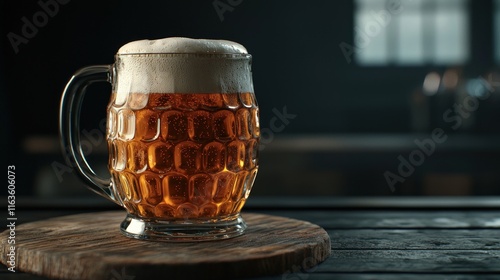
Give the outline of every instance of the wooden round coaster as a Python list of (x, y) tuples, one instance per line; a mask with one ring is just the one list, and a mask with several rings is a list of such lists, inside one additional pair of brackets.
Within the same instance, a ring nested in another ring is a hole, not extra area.
[[(20, 225), (16, 227), (16, 270), (56, 279), (135, 279), (153, 279), (157, 277), (164, 279), (195, 279), (220, 278), (230, 279), (248, 277), (266, 276), (300, 272), (300, 269), (307, 270), (325, 260), (330, 254), (330, 239), (325, 230), (309, 222), (277, 216), (249, 213), (242, 214), (248, 226), (244, 235), (227, 240), (185, 243), (174, 243), (137, 240), (123, 236), (118, 228), (125, 215), (124, 211), (109, 211), (59, 217)], [(8, 240), (9, 230), (1, 234), (1, 262), (7, 265), (9, 248)]]

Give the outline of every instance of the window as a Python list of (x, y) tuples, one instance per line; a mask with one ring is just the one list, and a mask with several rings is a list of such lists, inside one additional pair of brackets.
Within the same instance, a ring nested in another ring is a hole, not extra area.
[[(447, 65), (463, 64), (469, 59), (469, 38), (467, 6), (467, 0), (357, 0), (354, 17), (354, 45), (357, 49), (355, 56), (356, 62), (361, 65), (385, 65), (389, 64), (404, 65), (420, 65), (424, 64)], [(500, 16), (500, 12), (498, 8), (496, 13)], [(500, 60), (500, 50), (498, 56)]]

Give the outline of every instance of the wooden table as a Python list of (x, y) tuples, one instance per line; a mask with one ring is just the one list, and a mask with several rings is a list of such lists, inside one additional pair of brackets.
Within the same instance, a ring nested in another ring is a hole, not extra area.
[[(464, 279), (500, 279), (500, 197), (442, 198), (428, 197), (413, 198), (395, 197), (366, 198), (292, 197), (285, 198), (271, 197), (252, 197), (244, 208), (244, 212), (262, 213), (299, 219), (312, 222), (326, 229), (331, 239), (332, 253), (328, 259), (317, 267), (304, 271), (298, 266), (292, 267), (285, 274), (258, 279)], [(45, 200), (25, 198), (18, 198), (17, 209), (18, 224), (64, 215), (120, 209), (99, 197)], [(0, 266), (0, 279), (46, 279), (20, 272), (10, 273), (5, 266)], [(118, 278), (133, 279), (134, 275), (123, 275)]]

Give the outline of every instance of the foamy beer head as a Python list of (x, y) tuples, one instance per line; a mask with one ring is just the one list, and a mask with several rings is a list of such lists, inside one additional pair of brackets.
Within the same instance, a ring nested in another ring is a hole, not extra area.
[(117, 54), (117, 80), (115, 92), (118, 100), (125, 99), (127, 94), (131, 92), (138, 93), (220, 93), (253, 92), (253, 88), (249, 61), (250, 56), (242, 45), (234, 42), (223, 40), (194, 39), (178, 37), (155, 40), (142, 40), (129, 43), (121, 47)]
[(253, 91), (250, 63), (250, 56), (242, 45), (230, 41), (180, 38), (167, 38), (159, 40), (143, 40), (129, 43), (120, 48), (117, 54), (113, 79), (113, 92), (108, 109), (108, 128), (107, 137), (110, 155), (109, 165), (116, 194), (130, 213), (137, 217), (164, 221), (194, 219), (237, 219), (252, 187), (258, 168), (257, 158), (259, 141), (258, 107)]

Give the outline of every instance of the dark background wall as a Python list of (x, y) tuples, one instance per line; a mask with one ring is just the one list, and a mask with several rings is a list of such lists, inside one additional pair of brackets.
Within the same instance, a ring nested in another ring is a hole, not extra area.
[[(316, 135), (362, 135), (385, 134), (408, 135), (416, 132), (412, 126), (412, 93), (421, 88), (424, 77), (430, 71), (443, 72), (447, 67), (428, 65), (401, 67), (390, 65), (383, 67), (362, 67), (354, 63), (348, 63), (338, 45), (343, 41), (353, 45), (353, 1), (266, 1), (262, 0), (222, 1), (85, 1), (73, 0), (63, 4), (54, 1), (42, 0), (40, 2), (58, 3), (58, 9), (44, 21), (43, 16), (36, 18), (43, 9), (38, 1), (1, 1), (0, 12), (2, 42), (0, 46), (0, 76), (2, 132), (4, 144), (2, 150), (5, 165), (16, 164), (25, 175), (26, 192), (31, 189), (34, 166), (47, 167), (54, 159), (35, 157), (26, 148), (26, 142), (34, 136), (57, 137), (58, 114), (60, 97), (66, 83), (74, 72), (80, 67), (97, 64), (111, 64), (118, 48), (129, 41), (177, 36), (197, 38), (216, 38), (236, 41), (244, 45), (253, 56), (254, 86), (261, 110), (261, 123), (265, 127), (274, 115), (273, 108), (280, 110), (285, 106), (288, 112), (298, 116), (277, 136)], [(471, 1), (468, 5), (471, 27), (470, 47), (471, 55), (464, 68), (465, 75), (472, 77), (483, 75), (496, 67), (493, 58), (493, 37), (492, 2), (487, 0)], [(110, 89), (108, 85), (95, 85), (88, 93), (85, 101), (82, 122), (84, 130), (95, 128), (104, 117)], [(318, 153), (312, 164), (334, 165), (336, 172), (342, 172), (342, 166), (361, 166), (374, 158), (358, 157), (352, 164), (353, 155), (330, 155), (331, 150)], [(472, 136), (497, 135), (499, 115), (490, 115), (476, 122), (482, 124), (460, 133)], [(33, 23), (34, 15), (40, 26), (16, 50), (9, 38), (10, 33), (22, 35), (24, 18)], [(392, 165), (397, 165), (398, 149), (389, 154), (375, 154), (375, 158), (388, 157)], [(220, 15), (213, 3), (235, 4)], [(361, 190), (344, 193), (370, 193)], [(430, 125), (429, 130), (420, 132), (427, 133), (436, 126)], [(276, 158), (279, 154), (270, 154), (269, 158)], [(365, 143), (371, 145), (368, 136)]]
[[(357, 131), (375, 128), (363, 124), (363, 119), (369, 116), (377, 119), (381, 117), (365, 110), (358, 110), (351, 101), (361, 98), (369, 98), (382, 104), (386, 108), (397, 108), (393, 115), (404, 115), (404, 107), (384, 102), (352, 82), (355, 78), (338, 47), (339, 41), (351, 39), (351, 1), (314, 1), (310, 2), (288, 1), (243, 1), (232, 10), (224, 12), (222, 22), (211, 1), (73, 1), (59, 7), (59, 12), (47, 22), (27, 44), (21, 44), (16, 55), (6, 36), (7, 32), (21, 33), (22, 17), (30, 18), (41, 9), (36, 1), (5, 1), (2, 10), (3, 45), (2, 52), (7, 70), (3, 79), (8, 91), (16, 94), (7, 94), (9, 104), (22, 104), (26, 111), (44, 112), (43, 117), (34, 119), (30, 131), (18, 126), (12, 127), (14, 134), (22, 137), (29, 133), (38, 134), (56, 134), (58, 102), (65, 84), (74, 71), (86, 65), (113, 63), (113, 56), (119, 47), (129, 41), (147, 38), (153, 39), (174, 36), (181, 36), (197, 38), (221, 38), (241, 42), (254, 56), (253, 66), (256, 92), (261, 102), (263, 118), (267, 118), (273, 107), (286, 105), (290, 110), (301, 115), (286, 131), (291, 132), (324, 132)], [(399, 124), (386, 125), (388, 120), (379, 119), (386, 124), (377, 129), (406, 131), (403, 119)], [(345, 113), (353, 110), (362, 115), (355, 121), (345, 117)], [(109, 96), (94, 94), (96, 104), (104, 104)], [(387, 92), (403, 100), (401, 92)], [(105, 108), (96, 106), (96, 114)], [(13, 120), (21, 116), (13, 112)], [(326, 117), (330, 121), (320, 121)], [(353, 92), (358, 92), (354, 98)]]

